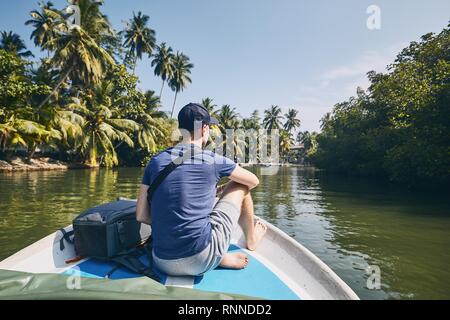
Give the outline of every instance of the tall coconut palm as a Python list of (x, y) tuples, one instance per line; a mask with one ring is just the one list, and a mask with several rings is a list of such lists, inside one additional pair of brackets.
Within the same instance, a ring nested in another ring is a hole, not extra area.
[(99, 83), (108, 67), (115, 64), (113, 59), (108, 52), (104, 49), (87, 33), (83, 29), (78, 27), (74, 27), (61, 34), (58, 38), (54, 39), (55, 53), (52, 59), (52, 64), (60, 69), (61, 73), (60, 79), (49, 96), (41, 102), (38, 109), (42, 108), (58, 90), (58, 89), (69, 77), (73, 84), (82, 84), (87, 85)]
[(281, 121), (283, 117), (281, 113), (282, 113), (280, 107), (275, 105), (271, 105), (270, 109), (264, 111), (265, 116), (263, 121), (264, 127), (270, 131), (276, 129), (280, 129), (282, 125)]
[(169, 79), (169, 84), (171, 88), (175, 93), (175, 95), (171, 113), (171, 118), (173, 118), (173, 115), (177, 97), (178, 92), (183, 91), (192, 81), (190, 77), (191, 69), (195, 66), (190, 62), (189, 57), (182, 53), (178, 52), (173, 59), (173, 74), (170, 80)]
[(150, 18), (148, 15), (143, 14), (139, 11), (137, 15), (133, 12), (133, 18), (128, 22), (125, 29), (121, 33), (124, 37), (124, 41), (123, 46), (129, 49), (128, 56), (134, 58), (133, 73), (134, 74), (138, 58), (141, 61), (143, 54), (147, 54), (149, 57), (151, 56), (156, 44), (155, 31), (147, 26)]
[(25, 25), (31, 25), (34, 29), (31, 34), (30, 39), (33, 39), (35, 45), (43, 50), (47, 50), (50, 56), (50, 51), (54, 50), (53, 44), (53, 40), (58, 37), (59, 31), (63, 27), (65, 23), (63, 13), (54, 8), (53, 2), (40, 2), (40, 11), (34, 10), (30, 12), (31, 19), (25, 22)]
[(38, 109), (42, 108), (58, 90), (63, 83), (70, 79), (73, 85), (78, 85), (82, 84), (87, 85), (98, 83), (102, 78), (108, 67), (114, 64), (114, 61), (110, 54), (101, 45), (108, 39), (106, 38), (113, 36), (114, 32), (106, 16), (101, 12), (100, 7), (103, 1), (87, 0), (77, 0), (77, 4), (80, 9), (81, 21), (81, 25), (70, 25), (66, 18), (71, 15), (64, 14), (64, 22), (58, 25), (58, 33), (57, 37), (49, 41), (48, 46), (54, 48), (55, 53), (51, 61), (54, 66), (60, 69), (60, 77), (52, 92), (44, 99), (38, 107)]
[(0, 49), (2, 49), (8, 52), (13, 53), (20, 57), (27, 58), (27, 57), (31, 57), (34, 55), (30, 52), (32, 51), (27, 50), (26, 46), (24, 42), (20, 37), (19, 35), (10, 31), (9, 32), (3, 31), (1, 34), (0, 45)]
[(203, 107), (204, 106), (207, 109), (210, 114), (211, 115), (215, 116), (216, 114), (215, 108), (217, 107), (216, 103), (215, 105), (212, 98), (206, 97), (208, 98), (203, 99), (201, 103)]
[(289, 109), (287, 114), (285, 114), (286, 121), (284, 125), (284, 129), (289, 133), (293, 133), (291, 132), (299, 127), (300, 127), (301, 123), (300, 119), (297, 118), (298, 112), (298, 110), (293, 109)]
[(109, 41), (111, 37), (115, 37), (115, 32), (107, 16), (101, 12), (101, 7), (104, 1), (94, 0), (77, 0), (77, 4), (80, 9), (81, 23), (81, 28), (93, 39), (100, 45), (103, 45)]
[(154, 67), (154, 74), (162, 79), (162, 84), (159, 97), (161, 98), (165, 82), (172, 77), (173, 73), (173, 60), (174, 56), (171, 46), (167, 47), (164, 42), (157, 47), (157, 51), (151, 63), (151, 66)]

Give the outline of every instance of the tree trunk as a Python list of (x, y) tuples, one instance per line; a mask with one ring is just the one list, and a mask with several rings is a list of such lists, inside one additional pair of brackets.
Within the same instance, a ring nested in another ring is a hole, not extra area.
[(171, 114), (171, 118), (173, 118), (173, 115), (176, 102), (178, 90), (177, 90), (175, 94), (175, 96), (174, 100)]
[(133, 67), (133, 75), (135, 75), (135, 71), (137, 63), (137, 57), (135, 57)]
[(123, 143), (123, 141), (120, 141), (115, 147), (114, 145), (114, 149), (117, 150), (117, 148), (119, 148)]
[(160, 95), (159, 96), (161, 101), (161, 99), (163, 90), (165, 82), (163, 79), (162, 86), (160, 91)]
[(31, 160), (33, 157), (36, 151), (37, 146), (36, 143), (33, 143), (31, 149), (31, 150), (28, 156), (28, 161), (32, 161)]
[(73, 66), (69, 68), (69, 69), (63, 77), (59, 80), (57, 84), (53, 90), (39, 105), (37, 109), (38, 109), (38, 111), (48, 102), (53, 95), (57, 92), (59, 88), (62, 84), (67, 78), (69, 74), (73, 69)]
[(90, 153), (89, 156), (90, 157), (89, 161), (89, 165), (92, 167), (96, 167), (97, 165), (97, 148), (96, 144), (95, 133), (92, 133), (92, 146), (89, 152)]

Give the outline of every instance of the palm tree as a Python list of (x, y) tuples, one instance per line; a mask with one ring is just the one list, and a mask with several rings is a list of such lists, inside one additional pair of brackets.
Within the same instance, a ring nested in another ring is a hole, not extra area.
[[(218, 134), (222, 136), (220, 145), (217, 145), (214, 140), (214, 147), (220, 146), (222, 148), (226, 148), (227, 157), (233, 156), (228, 153), (232, 151), (235, 157), (244, 155), (246, 145), (245, 136), (243, 130), (236, 130), (231, 140), (229, 136), (226, 136), (226, 130), (233, 129), (238, 129), (240, 124), (239, 120), (240, 116), (236, 111), (236, 108), (232, 108), (230, 105), (226, 104), (221, 107), (219, 111), (217, 111), (215, 115), (219, 122), (218, 126), (220, 131), (218, 131), (214, 134), (217, 135)], [(231, 142), (228, 144), (226, 143)]]
[(241, 125), (244, 130), (249, 130), (253, 129), (253, 121), (249, 118), (246, 118), (242, 119)]
[(61, 152), (69, 148), (74, 148), (77, 141), (81, 138), (83, 134), (83, 130), (84, 118), (80, 115), (76, 113), (71, 110), (63, 109), (58, 108), (55, 112), (51, 124), (53, 128), (61, 133), (61, 140), (57, 142), (59, 142), (58, 148)]
[(321, 118), (320, 123), (320, 129), (321, 127), (322, 131), (326, 131), (326, 130), (332, 119), (333, 118), (331, 113), (329, 112), (328, 112)]
[[(166, 140), (166, 137), (170, 136), (167, 114), (159, 109), (160, 107), (160, 98), (152, 91), (150, 90), (139, 96), (144, 100), (142, 100), (132, 108), (126, 108), (125, 112), (121, 117), (132, 120), (137, 123), (139, 127), (133, 136), (135, 145), (138, 145), (148, 153), (152, 153), (156, 151), (158, 146), (162, 144), (159, 142)], [(121, 143), (115, 147), (118, 148)]]
[(317, 133), (315, 132), (303, 131), (305, 132), (299, 132), (297, 136), (297, 142), (303, 144), (304, 150), (307, 151), (312, 148), (314, 143), (317, 136)]
[(24, 146), (28, 148), (28, 159), (32, 158), (38, 145), (45, 143), (51, 145), (52, 140), (60, 140), (61, 136), (59, 132), (52, 128), (47, 129), (46, 127), (41, 124), (31, 120), (23, 119), (12, 116), (4, 123), (0, 123), (0, 145), (3, 150), (7, 147), (12, 147), (18, 145)]
[(208, 97), (204, 99), (203, 99), (201, 103), (201, 105), (205, 107), (208, 111), (210, 114), (210, 115), (214, 116), (216, 115), (216, 111), (214, 110), (217, 106), (218, 105), (214, 104), (213, 99)]
[[(241, 162), (245, 162), (245, 152), (247, 148), (247, 142), (245, 139), (245, 132), (242, 130), (236, 130), (234, 133), (233, 140), (232, 138), (231, 145), (229, 147), (233, 148), (236, 160), (240, 159), (244, 160)], [(224, 139), (222, 143), (222, 144), (226, 146), (227, 140)]]
[(169, 84), (172, 90), (175, 91), (175, 95), (171, 114), (171, 118), (173, 118), (173, 115), (177, 97), (178, 92), (183, 90), (189, 84), (193, 81), (190, 79), (191, 69), (195, 66), (189, 61), (189, 57), (181, 53), (177, 52), (177, 53), (173, 59), (173, 74), (169, 81)]
[(303, 150), (302, 150), (300, 155), (304, 158), (308, 158), (312, 155), (317, 151), (317, 132), (313, 132), (305, 131), (303, 132), (299, 132), (297, 136), (297, 142), (302, 144), (303, 146)]
[(166, 43), (162, 42), (157, 48), (157, 52), (154, 56), (154, 58), (151, 63), (151, 66), (155, 68), (154, 70), (154, 74), (162, 78), (162, 84), (159, 97), (160, 96), (161, 98), (165, 82), (172, 77), (173, 73), (173, 59), (174, 57), (171, 46), (167, 47)]
[(301, 132), (298, 132), (296, 140), (297, 142), (303, 144), (304, 148), (307, 149), (309, 148), (311, 140), (311, 135), (309, 131), (303, 131), (305, 132), (299, 131)]
[(301, 123), (300, 119), (297, 118), (298, 112), (297, 110), (293, 109), (289, 109), (287, 114), (285, 114), (286, 120), (285, 125), (284, 123), (284, 128), (288, 133), (292, 133), (292, 131), (299, 127), (300, 127)]
[(40, 5), (41, 11), (35, 10), (30, 12), (32, 19), (25, 22), (25, 25), (32, 25), (34, 29), (31, 34), (30, 39), (33, 39), (36, 46), (41, 47), (42, 50), (47, 50), (48, 54), (55, 49), (51, 45), (53, 41), (58, 35), (59, 30), (63, 27), (64, 23), (64, 19), (63, 14), (54, 8), (53, 2), (41, 2)]
[(137, 142), (141, 148), (143, 148), (148, 153), (154, 153), (157, 149), (160, 142), (165, 140), (170, 134), (169, 126), (166, 118), (158, 117), (158, 114), (143, 112), (139, 113), (135, 113), (132, 115), (128, 115), (128, 118), (134, 121), (138, 124), (139, 128), (136, 136), (137, 138)]
[(258, 110), (254, 110), (256, 111), (253, 111), (250, 117), (242, 120), (242, 127), (246, 130), (251, 130), (251, 129), (255, 130), (259, 130), (260, 128), (260, 119)]
[(137, 143), (149, 153), (154, 153), (161, 144), (170, 136), (172, 129), (166, 113), (158, 109), (161, 107), (161, 106), (159, 97), (152, 91), (150, 90), (144, 93), (145, 99), (145, 106), (143, 111), (130, 116), (131, 119), (138, 123), (140, 128), (137, 135)]
[(108, 52), (104, 49), (88, 34), (81, 28), (75, 27), (62, 34), (57, 38), (53, 40), (55, 47), (55, 53), (51, 61), (53, 65), (60, 68), (62, 74), (58, 82), (51, 93), (41, 103), (38, 108), (42, 108), (58, 90), (58, 89), (69, 77), (73, 84), (78, 84), (83, 83), (86, 85), (99, 83), (108, 67), (115, 64), (113, 59)]
[(14, 124), (14, 117), (12, 117), (3, 123), (0, 123), (0, 150), (5, 151), (7, 147), (13, 147), (17, 145), (27, 146), (27, 144), (15, 127)]
[(39, 104), (38, 110), (43, 107), (58, 90), (63, 83), (70, 79), (73, 85), (77, 85), (81, 84), (88, 85), (98, 83), (102, 78), (108, 67), (114, 64), (114, 61), (110, 54), (101, 46), (105, 41), (107, 42), (110, 37), (114, 36), (114, 32), (106, 16), (100, 12), (101, 1), (87, 0), (77, 0), (77, 4), (80, 9), (81, 18), (81, 25), (70, 26), (67, 20), (68, 15), (64, 15), (63, 23), (58, 24), (58, 34), (55, 38), (48, 41), (47, 46), (55, 49), (55, 53), (51, 61), (52, 65), (60, 69), (60, 76), (58, 81), (52, 92)]
[(83, 96), (83, 98), (68, 105), (69, 110), (77, 114), (84, 119), (82, 125), (83, 134), (81, 140), (78, 144), (81, 153), (85, 158), (90, 166), (97, 166), (99, 160), (109, 167), (118, 164), (118, 159), (113, 142), (123, 142), (133, 148), (134, 144), (129, 134), (131, 132), (136, 132), (139, 128), (138, 124), (132, 120), (114, 117), (114, 113), (110, 110), (112, 109), (110, 95), (113, 88), (112, 84), (107, 82), (103, 82), (96, 85)]
[(3, 31), (1, 34), (0, 45), (0, 49), (2, 49), (8, 52), (16, 54), (17, 56), (25, 58), (33, 56), (33, 54), (28, 50), (27, 49), (24, 42), (20, 37), (19, 35), (10, 31), (9, 32)]
[[(245, 149), (248, 156), (248, 160), (252, 163), (256, 163), (258, 160), (258, 156), (255, 152), (258, 148), (260, 144), (258, 140), (259, 136), (259, 130), (260, 128), (259, 121), (255, 121), (252, 113), (252, 117), (243, 119), (240, 124), (241, 127), (244, 131), (246, 137), (239, 137), (239, 141), (240, 140), (245, 142)], [(238, 137), (239, 135), (239, 129), (238, 132)]]
[(264, 111), (265, 116), (263, 121), (264, 127), (270, 131), (276, 129), (280, 129), (282, 125), (281, 124), (281, 119), (283, 118), (281, 114), (281, 110), (279, 106), (273, 105), (269, 109)]
[(56, 85), (58, 78), (59, 73), (58, 70), (57, 70), (52, 67), (51, 60), (46, 58), (41, 58), (40, 63), (37, 68), (35, 68), (31, 69), (31, 74), (33, 82), (37, 84), (42, 84), (50, 86), (48, 87), (53, 87)]
[(156, 44), (155, 31), (147, 26), (148, 22), (150, 18), (148, 15), (144, 15), (139, 11), (137, 15), (133, 12), (133, 18), (126, 24), (126, 29), (120, 33), (125, 37), (124, 44), (123, 42), (124, 47), (129, 48), (128, 56), (134, 58), (133, 73), (135, 73), (136, 64), (138, 59), (142, 60), (142, 56), (145, 52), (149, 57), (151, 56)]
[(159, 110), (161, 106), (160, 97), (156, 95), (154, 91), (150, 90), (149, 90), (144, 93), (145, 102), (145, 106), (144, 110), (145, 112), (153, 117), (163, 118), (167, 118), (167, 114), (163, 111)]
[(148, 153), (152, 153), (156, 152), (161, 141), (163, 141), (170, 135), (169, 128), (165, 119), (159, 118), (155, 118), (148, 114), (144, 114), (138, 115), (140, 116), (134, 120), (139, 125), (138, 138), (138, 142), (141, 147), (145, 149)]
[(100, 8), (104, 1), (94, 0), (77, 0), (77, 4), (80, 9), (81, 21), (81, 27), (85, 32), (89, 34), (91, 38), (95, 39), (95, 41), (101, 45), (103, 45), (109, 41), (111, 37), (115, 37), (115, 32), (111, 25), (107, 16), (101, 12)]
[(292, 138), (291, 134), (287, 131), (286, 130), (282, 130), (280, 133), (279, 139), (280, 147), (280, 152), (282, 156), (282, 157), (286, 158), (288, 155), (292, 147)]
[(226, 129), (235, 129), (238, 127), (239, 121), (239, 115), (236, 111), (236, 108), (231, 108), (231, 106), (229, 105), (223, 105), (220, 110), (218, 114), (217, 113), (220, 128), (224, 134)]

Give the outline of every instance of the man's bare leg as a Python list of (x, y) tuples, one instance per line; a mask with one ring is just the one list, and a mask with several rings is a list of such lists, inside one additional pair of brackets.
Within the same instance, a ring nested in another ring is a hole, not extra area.
[(241, 210), (241, 214), (239, 220), (239, 224), (243, 230), (244, 234), (246, 238), (247, 248), (252, 251), (256, 250), (259, 244), (267, 230), (267, 226), (259, 220), (255, 221), (253, 201), (249, 191), (244, 198), (242, 203)]
[[(253, 202), (248, 187), (238, 183), (230, 181), (226, 186), (222, 194), (221, 199), (225, 199), (230, 202), (236, 205), (236, 207), (241, 208), (239, 223), (244, 233), (246, 240), (248, 249), (252, 251), (256, 249), (267, 229), (266, 225), (259, 221), (255, 225), (254, 220)], [(246, 255), (242, 253), (228, 253), (223, 256), (220, 266), (224, 267), (238, 269), (245, 268), (248, 262), (248, 259)]]

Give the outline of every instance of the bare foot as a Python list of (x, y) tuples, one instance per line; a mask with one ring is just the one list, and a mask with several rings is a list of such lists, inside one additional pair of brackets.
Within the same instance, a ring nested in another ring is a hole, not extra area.
[(242, 269), (246, 267), (248, 263), (248, 258), (245, 254), (241, 253), (237, 252), (239, 253), (227, 253), (223, 256), (221, 261), (220, 264), (221, 267), (231, 269)]
[(258, 219), (257, 218), (254, 229), (253, 239), (248, 239), (247, 242), (247, 248), (252, 251), (255, 251), (261, 241), (267, 230), (267, 225)]

